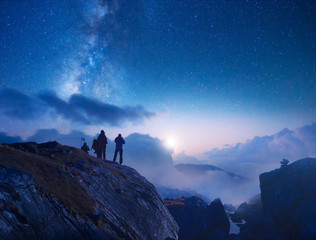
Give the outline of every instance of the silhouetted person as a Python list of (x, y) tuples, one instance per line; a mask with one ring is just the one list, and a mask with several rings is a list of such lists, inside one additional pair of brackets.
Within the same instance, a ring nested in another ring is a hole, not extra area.
[(118, 134), (118, 137), (115, 138), (116, 148), (115, 147), (115, 152), (113, 160), (113, 163), (117, 162), (116, 161), (117, 154), (119, 151), (120, 155), (120, 164), (124, 163), (123, 162), (123, 144), (125, 144), (125, 140), (122, 138), (121, 134)]
[(83, 147), (82, 145), (81, 150), (85, 151), (84, 152), (88, 153), (88, 152), (90, 149), (86, 142), (84, 142)]
[(98, 158), (102, 158), (102, 156), (105, 161), (106, 157), (106, 148), (108, 141), (107, 143), (107, 138), (106, 138), (104, 130), (101, 130), (101, 132), (97, 139), (97, 145), (98, 145), (97, 149), (96, 153), (97, 151), (97, 156)]
[(97, 158), (100, 154), (99, 153), (100, 151), (98, 145), (97, 139), (95, 139), (93, 140), (92, 149), (93, 149), (95, 154), (97, 154)]
[(288, 165), (290, 161), (286, 159), (283, 158), (281, 162), (280, 161), (281, 167), (282, 168), (288, 166)]

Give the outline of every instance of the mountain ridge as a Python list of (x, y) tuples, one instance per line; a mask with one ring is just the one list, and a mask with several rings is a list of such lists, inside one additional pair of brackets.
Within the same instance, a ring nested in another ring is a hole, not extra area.
[(180, 172), (192, 175), (205, 174), (207, 174), (207, 172), (216, 171), (220, 171), (226, 174), (230, 177), (236, 180), (241, 181), (249, 181), (251, 180), (247, 178), (233, 173), (225, 170), (223, 169), (210, 164), (193, 164), (187, 163), (189, 164), (181, 163), (174, 166), (179, 172)]

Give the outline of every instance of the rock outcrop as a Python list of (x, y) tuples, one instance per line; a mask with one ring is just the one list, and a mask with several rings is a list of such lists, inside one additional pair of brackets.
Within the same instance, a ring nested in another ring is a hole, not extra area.
[(216, 199), (209, 205), (204, 201), (196, 196), (191, 197), (185, 197), (174, 199), (167, 199), (164, 201), (170, 212), (174, 218), (177, 222), (180, 228), (179, 233), (179, 239), (182, 240), (207, 239), (233, 239), (233, 237), (229, 235), (230, 223), (220, 199)]
[(276, 231), (272, 221), (269, 217), (265, 215), (262, 209), (261, 197), (260, 194), (251, 199), (248, 203), (245, 202), (240, 205), (234, 213), (229, 215), (232, 221), (240, 228), (240, 232), (238, 236), (244, 240), (276, 240), (278, 239)]
[(134, 239), (177, 239), (178, 226), (165, 206), (154, 186), (138, 173), (134, 169), (98, 159), (88, 155), (78, 149), (61, 145), (56, 142), (50, 142), (44, 144), (24, 143), (5, 145), (0, 145), (0, 239)]
[(280, 239), (286, 239), (290, 240), (301, 239), (316, 239), (316, 158), (306, 158), (293, 163), (270, 172), (261, 174), (260, 177), (260, 182), (261, 196), (264, 213), (271, 217), (276, 228)]

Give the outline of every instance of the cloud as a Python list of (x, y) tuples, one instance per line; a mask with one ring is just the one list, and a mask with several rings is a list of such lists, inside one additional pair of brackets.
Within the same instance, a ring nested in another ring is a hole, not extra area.
[(3, 132), (0, 132), (0, 143), (6, 143), (10, 144), (11, 143), (22, 142), (22, 138), (18, 136), (8, 136), (7, 133)]
[(41, 94), (39, 95), (39, 99), (43, 100), (47, 105), (49, 107), (55, 110), (57, 114), (61, 115), (62, 116), (66, 119), (71, 120), (75, 122), (80, 122), (84, 124), (91, 124), (91, 122), (85, 117), (78, 112), (75, 107), (71, 105), (67, 102), (61, 99), (54, 94), (49, 92), (50, 93)]
[(63, 100), (54, 93), (50, 92), (43, 93), (35, 97), (30, 97), (16, 90), (10, 89), (0, 90), (0, 103), (1, 111), (8, 117), (21, 120), (41, 119), (49, 113), (53, 112), (62, 117), (73, 122), (78, 122), (85, 125), (102, 124), (107, 124), (111, 126), (119, 126), (126, 122), (130, 122), (136, 124), (142, 123), (146, 119), (152, 118), (155, 114), (146, 110), (141, 106), (128, 106), (120, 107), (112, 104), (108, 104), (76, 94), (72, 95), (68, 101)]
[(249, 179), (249, 181), (245, 181), (223, 171), (206, 171), (202, 174), (193, 176), (185, 173), (178, 172), (173, 166), (172, 157), (172, 152), (164, 147), (164, 143), (160, 139), (141, 134), (132, 134), (126, 138), (126, 144), (124, 152), (125, 158), (124, 163), (135, 168), (149, 180), (156, 185), (185, 190), (192, 190), (212, 199), (219, 197), (226, 203), (240, 203), (259, 193), (259, 174), (266, 171), (270, 171), (280, 167), (280, 161), (284, 158), (294, 161), (309, 156), (316, 156), (316, 123), (293, 130), (285, 129), (271, 136), (256, 137), (244, 143), (239, 143), (233, 146), (228, 146), (222, 150), (214, 149), (204, 154), (209, 158), (204, 161), (200, 161), (196, 157), (187, 155), (183, 152), (175, 157), (175, 162), (180, 162), (198, 164), (210, 164), (214, 166)]
[(162, 141), (160, 139), (151, 137), (150, 135), (146, 135), (137, 133), (134, 133), (126, 137), (126, 151), (131, 159), (130, 164), (136, 167), (146, 167), (146, 168), (171, 166), (173, 165), (172, 156), (172, 150), (166, 148)]
[(238, 143), (232, 146), (227, 145), (221, 150), (216, 148), (203, 154), (206, 160), (200, 160), (193, 156), (189, 156), (182, 152), (175, 157), (176, 162), (199, 164), (210, 164), (236, 174), (253, 180), (246, 183), (239, 183), (220, 171), (210, 172), (206, 175), (197, 177), (190, 183), (182, 176), (176, 176), (183, 182), (182, 189), (186, 186), (210, 198), (216, 196), (220, 197), (226, 202), (236, 203), (243, 201), (259, 192), (259, 174), (264, 172), (273, 170), (280, 167), (280, 161), (284, 158), (288, 159), (292, 162), (307, 157), (316, 157), (316, 122), (294, 130), (290, 130), (286, 128), (279, 132), (270, 136), (256, 137), (243, 143)]
[(185, 151), (183, 151), (179, 153), (175, 156), (174, 161), (178, 163), (195, 164), (199, 163), (200, 162), (196, 157), (187, 155), (186, 156)]
[[(243, 201), (249, 197), (259, 192), (258, 182), (241, 181), (222, 171), (209, 171), (202, 174), (193, 176), (184, 172), (180, 172), (174, 167), (174, 163), (172, 159), (172, 150), (165, 147), (165, 143), (161, 140), (144, 134), (135, 133), (126, 137), (126, 146), (124, 146), (124, 163), (134, 168), (147, 178), (151, 182), (157, 186), (161, 186), (188, 191), (193, 191), (202, 194), (211, 200), (219, 196), (225, 202), (235, 203)], [(181, 153), (178, 159), (185, 159), (196, 164), (200, 163), (196, 158), (185, 155), (185, 153)]]
[(125, 138), (126, 143), (124, 147), (125, 163), (130, 166), (134, 168), (147, 178), (151, 182), (158, 185), (166, 185), (168, 181), (169, 176), (174, 171), (172, 157), (172, 150), (166, 148), (164, 144), (160, 139), (151, 137), (150, 135), (146, 135), (137, 133), (133, 133)]
[(132, 106), (119, 107), (114, 105), (103, 103), (93, 99), (90, 99), (81, 95), (75, 94), (70, 97), (69, 102), (62, 100), (52, 93), (46, 93), (39, 96), (47, 105), (55, 110), (59, 114), (65, 118), (71, 120), (75, 122), (80, 122), (84, 124), (96, 124), (107, 123), (113, 126), (118, 126), (127, 121), (135, 123), (141, 123), (145, 119), (152, 118), (155, 114), (147, 111), (141, 106), (132, 107)]
[(152, 117), (156, 114), (147, 111), (141, 106), (132, 107), (132, 106), (119, 107), (114, 105), (102, 103), (98, 101), (90, 99), (81, 95), (72, 95), (69, 101), (69, 105), (76, 109), (81, 110), (88, 116), (93, 118), (97, 122), (101, 123), (105, 121), (114, 126), (120, 125), (121, 122), (125, 121), (129, 121), (137, 123), (138, 122), (142, 122), (143, 119), (147, 119)]
[(40, 104), (34, 102), (34, 99), (14, 89), (1, 89), (0, 92), (0, 108), (3, 113), (7, 116), (12, 118), (24, 120), (31, 119), (35, 118), (42, 109)]
[(223, 149), (214, 149), (204, 154), (208, 157), (210, 163), (241, 175), (256, 177), (263, 172), (272, 170), (280, 166), (280, 161), (284, 158), (294, 161), (306, 157), (316, 157), (316, 123), (292, 130), (285, 129), (271, 136), (256, 137), (244, 143), (239, 143), (233, 146), (227, 147)]

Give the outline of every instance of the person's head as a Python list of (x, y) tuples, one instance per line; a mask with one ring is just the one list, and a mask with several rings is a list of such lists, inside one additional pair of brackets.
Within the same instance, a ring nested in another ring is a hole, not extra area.
[(105, 134), (104, 130), (101, 130), (101, 134)]
[(118, 137), (121, 137), (121, 134), (118, 134)]

